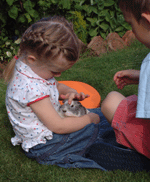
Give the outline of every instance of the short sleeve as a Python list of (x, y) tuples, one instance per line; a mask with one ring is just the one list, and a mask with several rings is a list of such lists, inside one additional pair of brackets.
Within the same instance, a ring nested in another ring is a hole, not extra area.
[(144, 58), (143, 62), (141, 66), (139, 83), (138, 94), (137, 108), (136, 117), (139, 118), (150, 118), (150, 52), (145, 59)]
[(20, 85), (19, 88), (17, 84), (13, 85), (14, 86), (10, 89), (9, 94), (9, 98), (11, 98), (19, 103), (21, 104), (19, 105), (26, 106), (30, 104), (28, 103), (32, 103), (36, 101), (50, 96), (50, 91), (49, 87), (46, 86), (46, 83), (41, 84), (41, 83), (36, 80), (37, 81), (28, 80), (28, 82), (26, 82), (22, 85)]

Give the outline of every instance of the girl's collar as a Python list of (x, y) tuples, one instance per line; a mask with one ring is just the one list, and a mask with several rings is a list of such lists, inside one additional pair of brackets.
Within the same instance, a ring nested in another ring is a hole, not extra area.
[(14, 56), (14, 57), (17, 61), (19, 59), (17, 55)]
[(49, 85), (53, 82), (55, 82), (55, 78), (53, 77), (49, 78), (51, 79), (46, 80), (42, 78), (32, 71), (32, 70), (28, 65), (23, 62), (17, 57), (15, 58), (16, 60), (16, 68), (18, 72), (28, 77), (28, 78), (35, 79), (42, 81), (42, 83), (45, 83)]

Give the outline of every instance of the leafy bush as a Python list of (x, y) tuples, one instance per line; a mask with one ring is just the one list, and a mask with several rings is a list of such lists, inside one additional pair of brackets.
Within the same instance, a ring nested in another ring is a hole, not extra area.
[(83, 41), (85, 43), (87, 43), (87, 37), (86, 24), (86, 20), (85, 22), (83, 15), (82, 17), (81, 12), (77, 11), (73, 11), (69, 13), (73, 14), (72, 15), (70, 19), (72, 18), (73, 20), (74, 30), (76, 34), (77, 34), (79, 39)]
[(11, 40), (7, 37), (5, 35), (4, 30), (3, 30), (0, 35), (0, 61), (3, 62), (3, 61), (11, 59), (14, 55), (16, 55), (19, 48), (19, 46), (21, 39), (17, 39), (16, 41)]
[[(111, 32), (117, 32), (122, 37), (126, 31), (130, 29), (130, 27), (124, 20), (122, 13), (119, 8), (116, 0), (60, 0), (40, 0), (36, 1), (28, 0), (0, 0), (0, 23), (1, 25), (0, 36), (3, 37), (0, 41), (0, 45), (4, 46), (4, 42), (10, 40), (10, 42), (20, 37), (27, 27), (44, 16), (54, 15), (58, 15), (65, 16), (69, 20), (73, 21), (75, 31), (78, 36), (84, 43), (88, 43), (94, 36), (101, 35), (104, 39)], [(6, 36), (8, 39), (6, 40), (5, 40)]]
[[(125, 21), (122, 13), (117, 4), (116, 0), (97, 0), (93, 1), (91, 0), (91, 7), (90, 4), (87, 8), (87, 4), (85, 4), (84, 3), (83, 8), (85, 11), (85, 15), (86, 19), (89, 23), (88, 24), (88, 28), (90, 37), (93, 37), (97, 35), (101, 35), (104, 39), (110, 32), (116, 32), (121, 36), (123, 36), (126, 31), (130, 29), (130, 26)], [(89, 10), (87, 10), (88, 7)]]

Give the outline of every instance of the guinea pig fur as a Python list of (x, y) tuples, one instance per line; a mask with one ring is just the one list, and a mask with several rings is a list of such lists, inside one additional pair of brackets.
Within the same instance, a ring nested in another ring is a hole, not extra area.
[(89, 111), (83, 106), (82, 105), (79, 101), (77, 101), (73, 100), (69, 106), (68, 101), (69, 100), (64, 100), (63, 102), (64, 104), (60, 106), (58, 110), (58, 114), (63, 118), (65, 117), (72, 116), (79, 117), (89, 113)]

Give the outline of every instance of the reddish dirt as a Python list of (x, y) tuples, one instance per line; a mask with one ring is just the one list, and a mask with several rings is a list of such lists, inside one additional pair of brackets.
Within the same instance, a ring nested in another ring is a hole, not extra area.
[(101, 36), (98, 36), (94, 37), (88, 45), (87, 48), (88, 48), (95, 52), (95, 54), (99, 56), (100, 55), (109, 51), (116, 51), (118, 49), (122, 49), (127, 46), (128, 46), (136, 39), (135, 36), (131, 30), (129, 31), (127, 31), (122, 38), (116, 33), (112, 33), (108, 34), (107, 38), (106, 39), (105, 41)]
[(93, 38), (90, 42), (87, 47), (93, 50), (97, 56), (103, 53), (106, 53), (107, 51), (107, 42), (104, 40), (103, 39), (101, 36), (97, 36)]
[[(81, 53), (85, 52), (88, 48), (89, 49), (91, 50), (91, 54), (89, 55), (93, 55), (100, 56), (100, 55), (109, 51), (116, 51), (118, 49), (122, 49), (127, 46), (128, 46), (136, 39), (135, 36), (131, 30), (130, 30), (126, 32), (122, 38), (116, 33), (110, 33), (107, 37), (105, 41), (101, 36), (98, 36), (94, 37), (88, 45), (85, 45), (80, 39), (80, 45)], [(2, 74), (5, 67), (7, 63), (7, 62), (3, 61), (5, 62), (0, 62), (0, 79), (2, 78)]]

